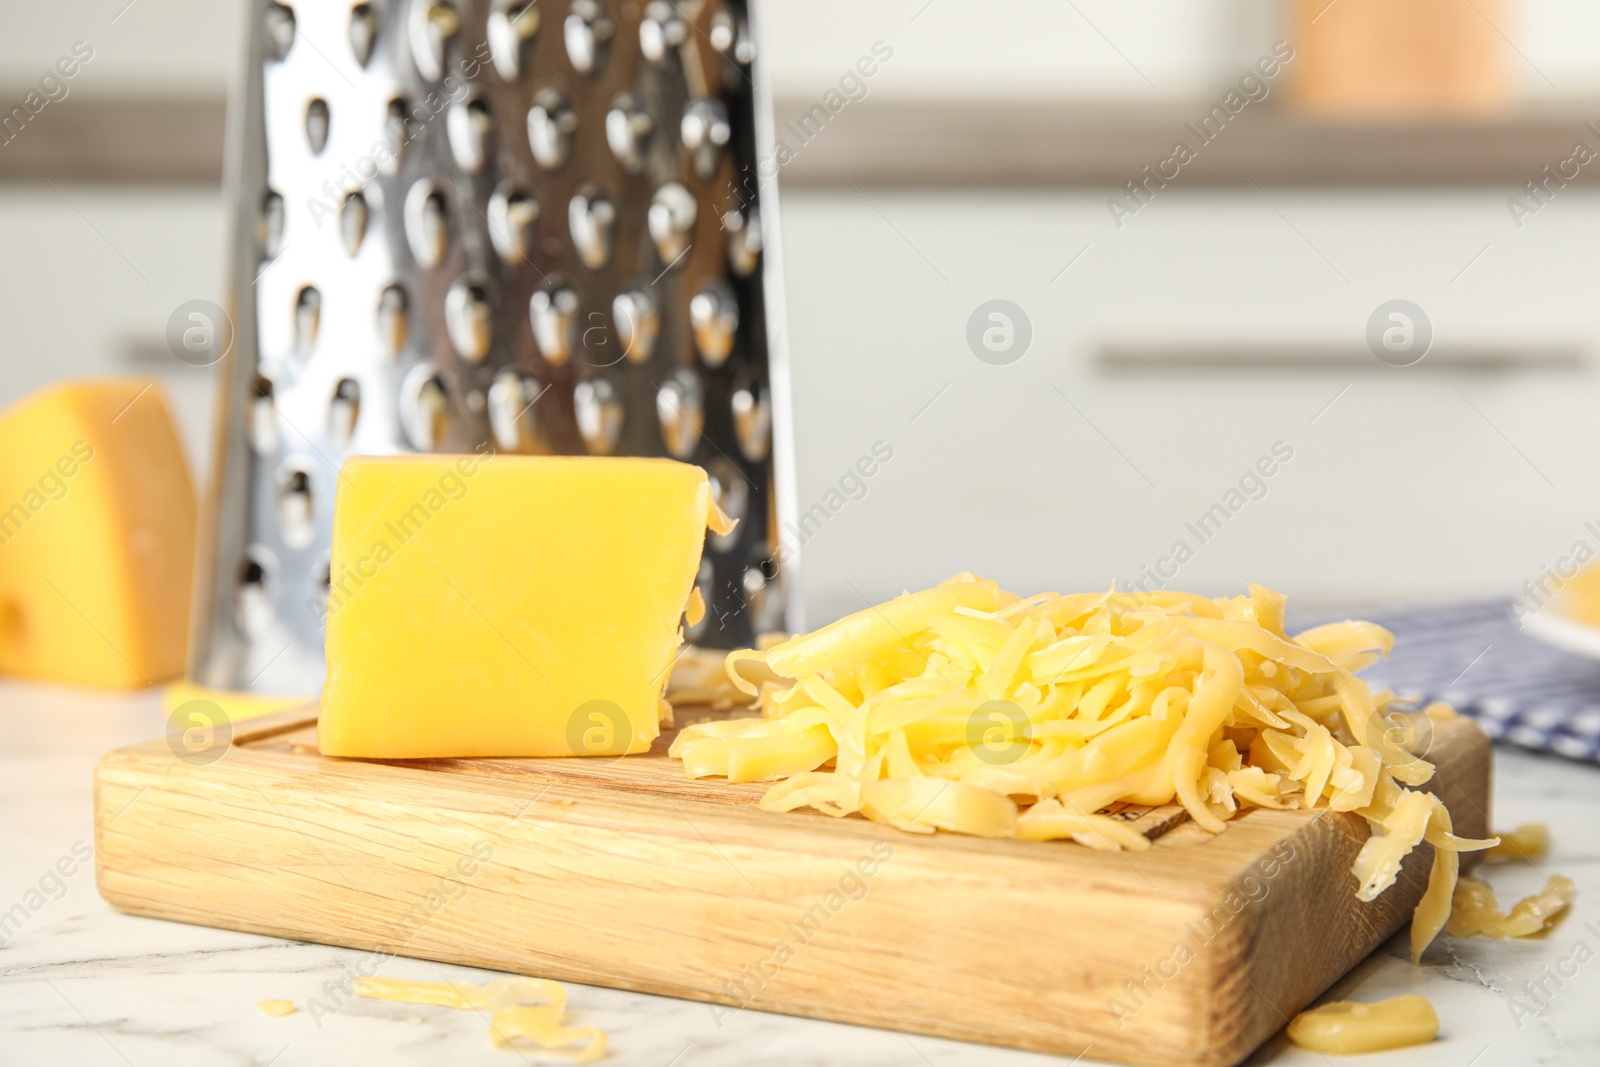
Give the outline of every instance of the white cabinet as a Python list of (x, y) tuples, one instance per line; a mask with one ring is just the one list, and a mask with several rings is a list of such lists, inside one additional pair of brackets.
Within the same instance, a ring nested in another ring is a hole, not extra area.
[[(808, 607), (818, 620), (969, 567), (1024, 590), (1093, 588), (1136, 577), (1186, 539), (1193, 553), (1171, 584), (1224, 593), (1251, 579), (1282, 587), (1303, 603), (1506, 594), (1570, 548), (1600, 511), (1600, 392), (1594, 374), (1600, 197), (1573, 187), (1520, 231), (1511, 223), (1503, 189), (1388, 193), (1173, 190), (1119, 231), (1109, 223), (1102, 194), (900, 192), (873, 189), (791, 192), (783, 201), (804, 509), (825, 498), (858, 457), (881, 439), (895, 454), (804, 546)], [(1424, 307), (1435, 329), (1434, 352), (1411, 368), (1384, 366), (1365, 349), (1366, 320), (1378, 305), (1398, 296)], [(980, 362), (964, 339), (970, 312), (995, 297), (1016, 302), (1032, 320), (1031, 349), (1009, 367)], [(1250, 498), (1202, 543), (1191, 530), (1279, 440), (1294, 452)], [(1169, 356), (1181, 366), (1119, 371), (1101, 359), (1108, 346)], [(1247, 345), (1261, 358), (1252, 368), (1183, 359)], [(1487, 370), (1461, 362), (1487, 353), (1505, 360)]]

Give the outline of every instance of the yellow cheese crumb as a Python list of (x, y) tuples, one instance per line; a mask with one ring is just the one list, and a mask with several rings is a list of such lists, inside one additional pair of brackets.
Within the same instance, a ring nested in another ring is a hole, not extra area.
[(269, 1016), (282, 1017), (294, 1014), (297, 1009), (293, 1001), (285, 999), (268, 999), (257, 1002), (258, 1009)]
[(1288, 1038), (1298, 1046), (1325, 1054), (1349, 1055), (1398, 1048), (1430, 1042), (1438, 1035), (1439, 1019), (1430, 1002), (1420, 995), (1408, 995), (1370, 1004), (1345, 1001), (1330, 1002), (1296, 1016), (1287, 1029)]
[(495, 1047), (524, 1051), (535, 1050), (576, 1063), (591, 1063), (604, 1055), (607, 1041), (605, 1032), (598, 1028), (569, 1028), (564, 1025), (567, 995), (565, 988), (554, 981), (524, 977), (508, 977), (480, 986), (457, 982), (421, 982), (396, 979), (356, 977), (352, 987), (355, 993), (364, 997), (416, 1004), (432, 1005), (479, 1012), (490, 1011), (490, 1035)]

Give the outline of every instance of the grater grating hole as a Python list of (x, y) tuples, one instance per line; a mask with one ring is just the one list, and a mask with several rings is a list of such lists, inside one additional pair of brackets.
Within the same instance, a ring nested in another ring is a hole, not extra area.
[(589, 452), (596, 455), (611, 455), (615, 450), (622, 432), (626, 412), (618, 388), (609, 378), (600, 377), (580, 382), (574, 389), (574, 413), (580, 434)]
[(315, 345), (320, 329), (321, 309), (322, 301), (320, 292), (317, 288), (308, 285), (300, 289), (296, 301), (294, 325), (294, 342), (296, 352), (302, 355), (309, 354)]
[(278, 569), (274, 555), (265, 546), (255, 545), (247, 549), (236, 568), (233, 601), (235, 622), (245, 635), (252, 638), (259, 637), (269, 630), (274, 620), (273, 599)]
[(348, 31), (348, 39), (354, 56), (360, 66), (366, 67), (372, 56), (376, 43), (379, 23), (377, 15), (370, 3), (360, 3), (352, 6)]
[(680, 259), (686, 250), (698, 212), (697, 204), (693, 195), (681, 183), (669, 182), (656, 189), (646, 215), (647, 227), (663, 268), (670, 267)]
[(736, 436), (741, 454), (752, 462), (764, 462), (770, 450), (772, 414), (770, 396), (766, 388), (751, 382), (744, 382), (735, 388), (731, 400), (731, 406)]
[(619, 294), (612, 302), (612, 318), (625, 355), (632, 363), (641, 364), (648, 361), (653, 352), (660, 329), (660, 311), (656, 300), (649, 287), (639, 286)]
[(444, 195), (432, 182), (423, 179), (414, 184), (407, 196), (405, 212), (406, 233), (413, 256), (418, 265), (427, 268), (435, 267), (444, 259), (449, 243), (448, 205)]
[(525, 65), (527, 44), (534, 38), (540, 28), (541, 16), (536, 2), (524, 2), (520, 0), (494, 0), (487, 25), (487, 37), (494, 66), (502, 78), (510, 83), (520, 77)]
[(720, 367), (730, 355), (739, 321), (739, 312), (736, 296), (726, 282), (714, 281), (704, 285), (690, 301), (689, 314), (696, 348), (705, 364), (712, 368)]
[(540, 213), (540, 204), (527, 190), (512, 182), (506, 182), (499, 187), (490, 199), (488, 214), (491, 239), (498, 254), (508, 265), (517, 266), (527, 261), (535, 245), (536, 236), (535, 229)]
[(646, 60), (655, 64), (661, 64), (672, 51), (683, 46), (688, 36), (687, 25), (674, 5), (666, 0), (653, 0), (645, 6), (644, 16), (639, 25), (640, 51)]
[(267, 59), (274, 61), (281, 61), (286, 58), (296, 38), (296, 18), (291, 7), (285, 4), (273, 2), (267, 5), (264, 14), (264, 47)]
[(260, 456), (269, 456), (275, 454), (279, 446), (278, 424), (274, 398), (275, 387), (271, 379), (257, 372), (252, 379), (246, 416), (246, 431), (253, 450)]
[(708, 181), (714, 176), (721, 152), (731, 139), (731, 127), (726, 106), (722, 101), (714, 99), (697, 99), (686, 105), (680, 124), (680, 136), (685, 149), (689, 151), (692, 170), (701, 181)]
[(713, 16), (706, 36), (714, 49), (720, 53), (727, 54), (733, 48), (736, 38), (736, 30), (732, 15), (727, 10), (719, 10)]
[(354, 435), (359, 418), (361, 390), (359, 384), (355, 379), (347, 377), (339, 380), (335, 387), (328, 414), (328, 432), (331, 443), (340, 450), (347, 448)]
[(481, 172), (488, 161), (493, 123), (492, 113), (486, 101), (476, 97), (451, 106), (446, 118), (447, 134), (453, 156), (464, 173), (473, 174)]
[(385, 288), (380, 295), (376, 315), (379, 335), (391, 356), (398, 357), (404, 349), (408, 334), (407, 312), (408, 300), (405, 290), (396, 283)]
[(339, 221), (342, 242), (348, 254), (353, 257), (358, 254), (367, 233), (369, 220), (369, 209), (367, 199), (362, 192), (352, 192), (345, 197), (341, 207)]
[(313, 155), (321, 155), (325, 148), (328, 140), (330, 127), (330, 111), (326, 100), (319, 97), (311, 100), (307, 106), (305, 118), (305, 129), (308, 145)]
[(656, 407), (662, 440), (670, 456), (680, 460), (688, 460), (695, 454), (704, 426), (704, 394), (698, 377), (688, 371), (677, 371), (662, 385), (656, 395)]
[(491, 298), (488, 280), (480, 274), (470, 274), (459, 279), (451, 286), (445, 300), (445, 318), (446, 330), (456, 350), (466, 362), (479, 363), (487, 356), (492, 343), (494, 302)]
[(564, 42), (571, 66), (580, 74), (593, 75), (604, 66), (615, 27), (604, 6), (596, 0), (573, 0), (563, 27)]
[(282, 249), (286, 222), (285, 202), (281, 194), (268, 189), (262, 202), (257, 235), (261, 253), (265, 259), (274, 259)]
[(540, 394), (537, 384), (533, 379), (508, 368), (497, 375), (488, 393), (488, 410), (491, 429), (497, 446), (502, 450), (514, 452), (527, 450), (533, 442), (537, 426), (535, 403)]
[(759, 634), (783, 629), (784, 599), (783, 584), (778, 574), (776, 563), (769, 558), (762, 558), (749, 563), (741, 577), (741, 593), (754, 631)]
[(610, 198), (597, 186), (591, 184), (583, 187), (569, 202), (568, 212), (569, 230), (575, 249), (584, 265), (593, 271), (603, 269), (609, 261), (614, 247), (617, 210)]
[(407, 439), (413, 449), (424, 452), (432, 451), (442, 445), (448, 428), (448, 394), (435, 364), (430, 361), (424, 361), (412, 367), (402, 382), (400, 398), (400, 420)]
[(605, 129), (608, 146), (620, 165), (629, 173), (638, 173), (643, 169), (646, 144), (655, 126), (654, 120), (644, 103), (633, 94), (624, 92), (615, 97), (605, 119)]
[(562, 286), (553, 289), (535, 291), (530, 298), (530, 320), (535, 342), (546, 361), (558, 366), (569, 362), (572, 349), (572, 337), (579, 301), (577, 294), (570, 288)]
[(735, 62), (741, 66), (747, 66), (753, 61), (755, 54), (755, 41), (750, 29), (748, 19), (740, 17), (737, 21), (732, 56)]
[(729, 235), (727, 250), (730, 270), (738, 277), (750, 277), (758, 266), (763, 246), (759, 208), (752, 208), (746, 216), (736, 210), (727, 212), (723, 217), (723, 228)]
[(397, 172), (404, 158), (410, 135), (407, 124), (410, 108), (405, 98), (395, 97), (387, 102), (383, 133), (384, 152), (376, 158), (383, 173), (392, 175)]
[(311, 479), (309, 472), (299, 460), (292, 460), (280, 470), (277, 477), (277, 512), (280, 534), (285, 544), (292, 549), (300, 550), (311, 546), (316, 534)]
[(574, 138), (579, 124), (578, 115), (569, 97), (555, 88), (544, 88), (535, 93), (527, 118), (529, 144), (536, 163), (545, 170), (556, 170), (565, 165), (571, 156)]
[(443, 77), (446, 45), (461, 29), (461, 16), (455, 5), (435, 0), (413, 0), (408, 17), (408, 41), (413, 62), (419, 74), (428, 81), (438, 81)]
[(769, 582), (758, 564), (753, 563), (744, 569), (740, 577), (739, 595), (753, 627), (760, 628), (756, 622), (757, 618), (766, 614)]

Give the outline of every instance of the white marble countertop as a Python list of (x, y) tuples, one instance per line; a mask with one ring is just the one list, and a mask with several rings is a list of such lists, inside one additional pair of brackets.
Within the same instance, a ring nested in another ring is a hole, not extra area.
[[(517, 1053), (492, 1049), (482, 1019), (472, 1013), (358, 999), (318, 1027), (306, 1010), (278, 1019), (260, 1013), (256, 1001), (279, 997), (304, 1005), (359, 955), (353, 951), (121, 915), (99, 899), (90, 865), (76, 861), (92, 843), (91, 776), (97, 758), (111, 748), (158, 736), (164, 729), (157, 696), (92, 697), (70, 691), (0, 683), (0, 713), (7, 739), (0, 752), (0, 1063), (99, 1065), (273, 1064), (501, 1064), (522, 1062)], [(1334, 986), (1329, 997), (1372, 1000), (1415, 991), (1429, 996), (1441, 1016), (1441, 1037), (1431, 1045), (1352, 1060), (1387, 1067), (1465, 1067), (1533, 1063), (1600, 1064), (1600, 871), (1600, 769), (1501, 748), (1497, 753), (1495, 813), (1501, 827), (1537, 819), (1551, 824), (1555, 851), (1537, 867), (1498, 865), (1489, 872), (1503, 904), (1542, 885), (1542, 872), (1566, 873), (1578, 883), (1575, 911), (1543, 939), (1517, 942), (1442, 939), (1418, 970), (1410, 966), (1401, 934)], [(1064, 1059), (745, 1010), (719, 1025), (705, 1004), (576, 985), (569, 986), (575, 1025), (604, 1027), (611, 1035), (607, 1063), (664, 1067), (761, 1064), (775, 1065), (1068, 1064)], [(493, 973), (408, 959), (392, 959), (380, 973), (410, 979), (488, 981)], [(1253, 1064), (1324, 1064), (1324, 1058), (1288, 1046), (1280, 1034), (1248, 1061)], [(1543, 1008), (1523, 985), (1544, 981)]]

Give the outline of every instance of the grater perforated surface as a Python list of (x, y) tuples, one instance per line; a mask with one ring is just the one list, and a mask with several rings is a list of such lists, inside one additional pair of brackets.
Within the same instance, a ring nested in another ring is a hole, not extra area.
[(233, 316), (239, 340), (225, 367), (216, 470), (191, 673), (208, 686), (308, 693), (321, 687), (323, 623), (342, 571), (328, 555), (339, 464), (350, 454), (477, 451), (669, 456), (706, 466), (723, 509), (743, 521), (733, 536), (709, 539), (699, 585), (710, 610), (689, 638), (718, 647), (749, 643), (756, 632), (784, 627), (795, 558), (778, 544), (789, 486), (787, 383), (776, 326), (775, 189), (756, 165), (770, 129), (750, 13), (740, 0), (621, 2), (617, 0), (392, 0), (358, 4), (254, 0), (242, 74), (230, 103), (229, 186), (235, 198)]

